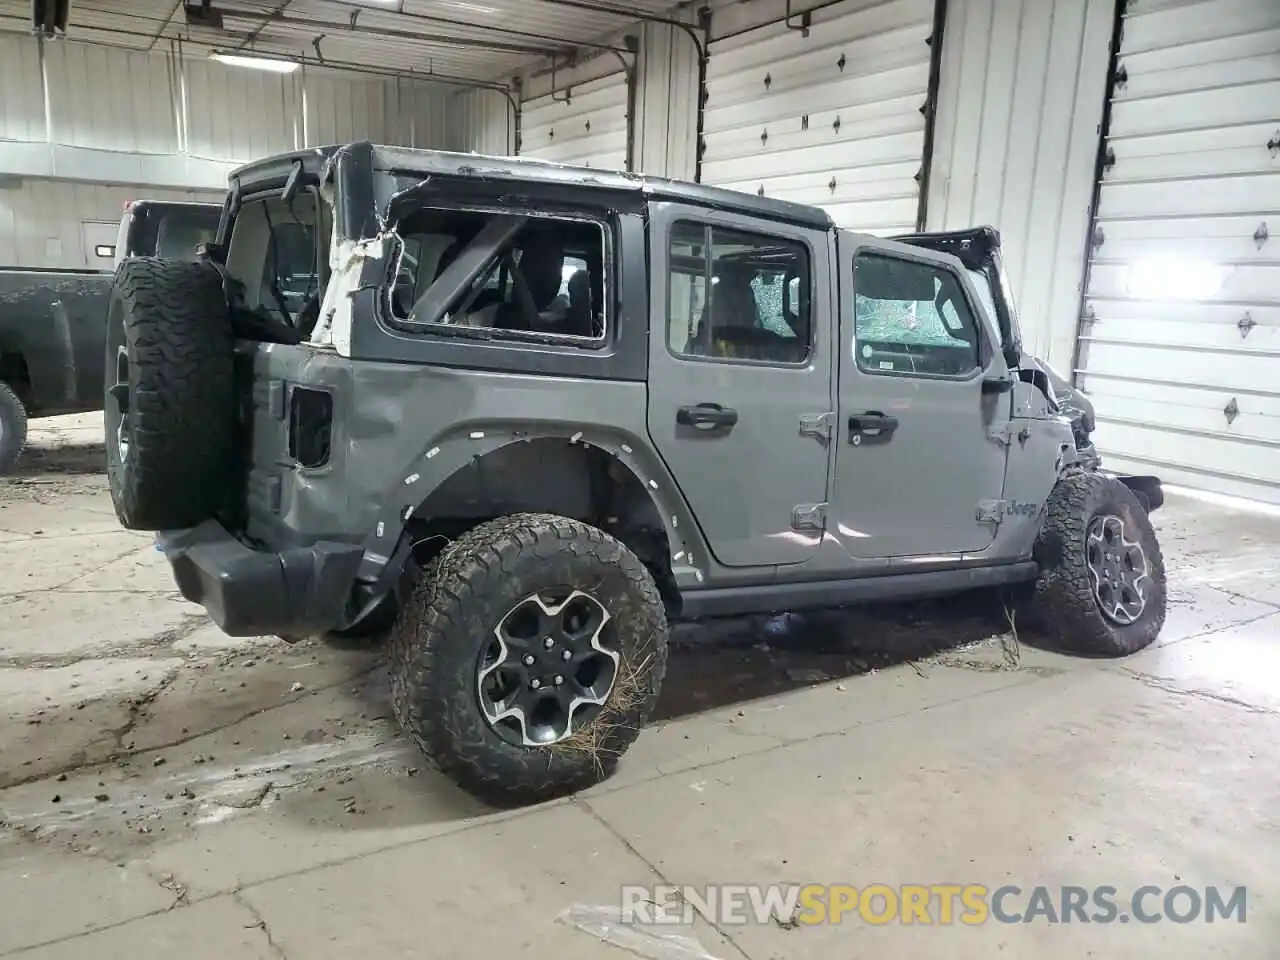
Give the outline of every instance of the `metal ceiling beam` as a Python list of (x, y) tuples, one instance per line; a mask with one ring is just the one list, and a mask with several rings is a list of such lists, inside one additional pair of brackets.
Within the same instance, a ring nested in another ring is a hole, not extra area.
[(621, 18), (634, 21), (664, 24), (680, 28), (688, 31), (694, 26), (673, 18), (612, 5), (593, 2), (589, 0), (532, 0), (534, 2), (592, 12)]
[[(502, 28), (494, 28), (452, 19), (407, 13), (395, 15), (410, 21), (419, 21), (545, 41), (541, 44), (520, 44), (477, 38), (422, 33), (398, 28), (367, 26), (359, 23), (358, 16), (351, 22), (318, 20), (290, 15), (285, 12), (292, 0), (282, 0), (275, 9), (264, 15), (258, 11), (215, 5), (213, 9), (224, 17), (252, 22), (256, 26), (246, 34), (242, 31), (223, 30), (227, 42), (236, 44), (238, 49), (249, 47), (269, 25), (276, 24), (327, 33), (381, 36), (423, 44), (494, 50), (528, 56), (549, 56), (575, 47), (606, 52), (627, 52), (625, 47), (595, 42), (570, 40)], [(167, 17), (127, 14), (128, 19), (158, 24), (154, 38), (160, 39), (182, 5), (180, 0)], [(102, 27), (98, 29), (131, 36), (133, 32), (123, 28)], [(109, 12), (109, 8), (95, 8), (102, 12)]]
[(272, 12), (263, 18), (257, 27), (244, 39), (240, 43), (238, 50), (243, 50), (251, 46), (265, 28), (269, 20), (282, 15), (285, 10), (293, 0), (282, 0)]
[(696, 47), (699, 60), (705, 64), (709, 39), (709, 12), (705, 5), (699, 8), (699, 24), (692, 24), (669, 17), (583, 0), (532, 0), (534, 2), (593, 12), (626, 19), (633, 22), (652, 23), (666, 25), (681, 30), (692, 39)]
[(471, 23), (450, 18), (409, 12), (402, 9), (396, 12), (397, 16), (410, 20), (479, 30), (490, 33), (535, 41), (542, 41), (557, 44), (571, 43), (575, 46), (587, 49), (615, 52), (627, 52), (625, 48), (603, 43), (580, 41), (569, 41), (562, 37), (556, 37), (496, 26)]
[(183, 5), (183, 0), (177, 0), (174, 5), (168, 17), (161, 21), (147, 48), (147, 52), (152, 52), (171, 22)]
[[(258, 32), (269, 24), (298, 27), (328, 34), (350, 34), (391, 38), (426, 44), (484, 49), (535, 56), (546, 56), (562, 52), (573, 43), (568, 42), (555, 46), (539, 46), (465, 37), (433, 35), (429, 36), (409, 30), (387, 27), (363, 26), (358, 23), (328, 21), (288, 15), (281, 13), (271, 13), (266, 17)], [(253, 15), (222, 8), (224, 18), (252, 19)]]
[[(510, 96), (511, 88), (503, 83), (429, 72), (372, 67), (362, 64), (327, 59), (323, 61), (311, 57), (277, 54), (281, 58), (297, 62), (302, 65), (386, 78), (426, 82), (472, 89), (494, 91)], [(139, 48), (98, 40), (75, 37), (65, 42), (136, 52)], [(90, 27), (92, 31), (145, 40), (151, 37), (149, 33), (118, 28)], [(24, 18), (0, 15), (0, 20), (18, 20), (24, 24), (24, 29), (10, 29), (0, 26), (0, 36), (10, 36), (30, 39), (31, 34)], [(188, 40), (183, 43), (189, 47), (219, 49), (214, 41)]]

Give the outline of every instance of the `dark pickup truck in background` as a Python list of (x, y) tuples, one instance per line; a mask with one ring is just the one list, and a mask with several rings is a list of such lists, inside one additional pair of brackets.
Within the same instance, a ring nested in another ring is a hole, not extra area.
[[(15, 466), (26, 443), (27, 419), (103, 409), (106, 316), (113, 274), (108, 271), (0, 267), (0, 475)], [(194, 255), (198, 244), (214, 239), (221, 208), (218, 204), (140, 200), (126, 206), (117, 240), (114, 262), (136, 256), (186, 257)]]

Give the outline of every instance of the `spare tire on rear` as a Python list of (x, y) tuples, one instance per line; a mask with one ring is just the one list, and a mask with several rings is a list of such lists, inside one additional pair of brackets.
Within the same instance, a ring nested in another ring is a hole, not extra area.
[(105, 440), (109, 486), (116, 512), (123, 526), (137, 530), (167, 530), (193, 527), (213, 516), (224, 503), (233, 464), (236, 404), (232, 331), (221, 276), (210, 263), (138, 258), (124, 261), (117, 270), (109, 304), (106, 355)]

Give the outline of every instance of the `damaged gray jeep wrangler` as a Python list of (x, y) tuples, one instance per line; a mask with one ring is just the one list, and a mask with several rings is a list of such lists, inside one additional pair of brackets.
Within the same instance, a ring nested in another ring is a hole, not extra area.
[(424, 754), (465, 788), (495, 803), (518, 804), (556, 796), (606, 778), (652, 712), (667, 664), (668, 624), (674, 620), (802, 610), (996, 587), (1012, 587), (1056, 643), (1088, 655), (1126, 655), (1153, 642), (1166, 616), (1165, 570), (1148, 514), (1162, 503), (1158, 479), (1104, 475), (1089, 440), (1093, 417), (1086, 400), (1022, 350), (994, 230), (885, 239), (838, 230), (823, 210), (702, 186), (532, 162), (353, 144), (266, 159), (234, 172), (216, 241), (194, 262), (135, 259), (119, 267), (108, 319), (106, 426), (111, 494), (123, 525), (155, 532), (181, 590), (231, 635), (307, 636), (390, 628), (394, 710)]

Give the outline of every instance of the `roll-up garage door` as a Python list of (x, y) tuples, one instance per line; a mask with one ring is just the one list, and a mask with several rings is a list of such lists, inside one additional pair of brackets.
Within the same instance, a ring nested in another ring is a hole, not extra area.
[(626, 72), (619, 72), (525, 101), (521, 113), (521, 155), (606, 170), (628, 170), (628, 77)]
[(924, 107), (928, 89), (934, 0), (844, 0), (811, 12), (808, 30), (801, 30), (798, 17), (711, 42), (701, 179), (706, 183), (826, 207), (840, 226), (876, 233), (904, 233), (916, 229), (925, 129)]
[(1099, 416), (1098, 445), (1111, 469), (1157, 473), (1170, 483), (1280, 503), (1280, 0), (1130, 0), (1121, 38), (1076, 368), (1079, 385), (1093, 397)]

